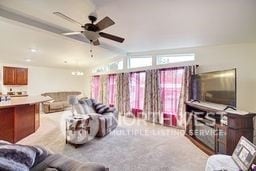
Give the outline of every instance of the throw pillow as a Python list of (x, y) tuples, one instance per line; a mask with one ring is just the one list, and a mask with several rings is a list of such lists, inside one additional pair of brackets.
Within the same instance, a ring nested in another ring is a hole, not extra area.
[(110, 107), (104, 106), (98, 110), (97, 113), (102, 114), (106, 112), (109, 108)]
[(104, 111), (109, 113), (110, 112), (114, 112), (116, 109), (113, 107), (109, 107), (108, 110)]
[(103, 107), (105, 107), (105, 105), (103, 104), (99, 104), (95, 105), (95, 108), (96, 112)]
[(36, 147), (21, 145), (12, 144), (0, 141), (0, 170), (6, 170), (25, 171), (29, 171), (30, 168), (33, 167), (34, 164), (39, 162), (43, 160), (49, 154), (42, 156), (45, 150), (42, 150), (38, 147)]
[(91, 99), (91, 100), (94, 106), (96, 103), (97, 103), (95, 99)]
[(102, 105), (102, 103), (97, 102), (93, 103), (95, 109), (97, 107), (95, 106)]
[(91, 99), (87, 99), (86, 101), (87, 105), (92, 106), (93, 106), (93, 101), (92, 103)]

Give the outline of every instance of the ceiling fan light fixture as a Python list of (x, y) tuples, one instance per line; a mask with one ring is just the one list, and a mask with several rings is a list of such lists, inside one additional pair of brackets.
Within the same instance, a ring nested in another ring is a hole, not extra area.
[(62, 33), (62, 34), (67, 36), (70, 35), (74, 35), (81, 34), (81, 33), (90, 41), (92, 41), (95, 46), (99, 45), (99, 43), (98, 38), (103, 37), (107, 39), (121, 43), (124, 41), (124, 38), (110, 34), (102, 32), (101, 31), (115, 24), (115, 23), (111, 18), (107, 16), (105, 17), (95, 24), (94, 23), (97, 19), (97, 14), (94, 12), (91, 13), (88, 17), (91, 22), (91, 23), (82, 24), (71, 18), (59, 12), (54, 12), (55, 15), (64, 19), (67, 21), (75, 23), (80, 25), (83, 29), (83, 31), (77, 32)]
[(98, 17), (96, 12), (91, 12), (88, 17), (91, 22), (94, 23), (97, 19)]

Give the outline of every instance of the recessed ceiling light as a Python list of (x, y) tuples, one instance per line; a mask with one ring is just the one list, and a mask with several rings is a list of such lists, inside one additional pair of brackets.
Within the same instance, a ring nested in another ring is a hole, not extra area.
[(30, 51), (34, 53), (38, 51), (37, 50), (33, 48), (31, 48)]
[(27, 62), (31, 62), (31, 59), (27, 58), (24, 60)]

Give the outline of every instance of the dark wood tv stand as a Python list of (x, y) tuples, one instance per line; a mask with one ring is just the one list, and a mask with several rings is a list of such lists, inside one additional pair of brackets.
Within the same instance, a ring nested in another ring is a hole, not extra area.
[[(186, 102), (186, 117), (187, 123), (185, 136), (189, 138), (192, 142), (202, 150), (209, 155), (216, 154), (226, 154), (231, 155), (233, 152), (241, 136), (245, 137), (253, 143), (253, 118), (256, 114), (241, 111), (237, 111), (230, 109), (223, 111), (227, 106), (218, 104), (199, 102)], [(227, 117), (227, 124), (222, 123), (223, 117)]]

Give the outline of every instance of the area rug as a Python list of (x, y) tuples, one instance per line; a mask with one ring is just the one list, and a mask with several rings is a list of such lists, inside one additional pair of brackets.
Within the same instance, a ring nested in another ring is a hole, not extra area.
[(41, 125), (37, 132), (27, 137), (19, 142), (18, 143), (30, 145), (38, 145), (43, 146), (55, 153), (61, 153), (73, 159), (83, 162), (95, 162), (103, 164), (111, 169), (111, 171), (191, 171), (203, 171), (208, 157), (207, 155), (195, 146), (184, 136), (184, 132), (175, 128), (165, 127), (145, 122), (139, 119), (133, 119), (121, 117), (119, 119), (119, 126), (110, 134), (102, 138), (96, 138), (77, 148), (65, 143), (65, 117), (71, 113), (69, 111), (47, 114), (41, 114)]

